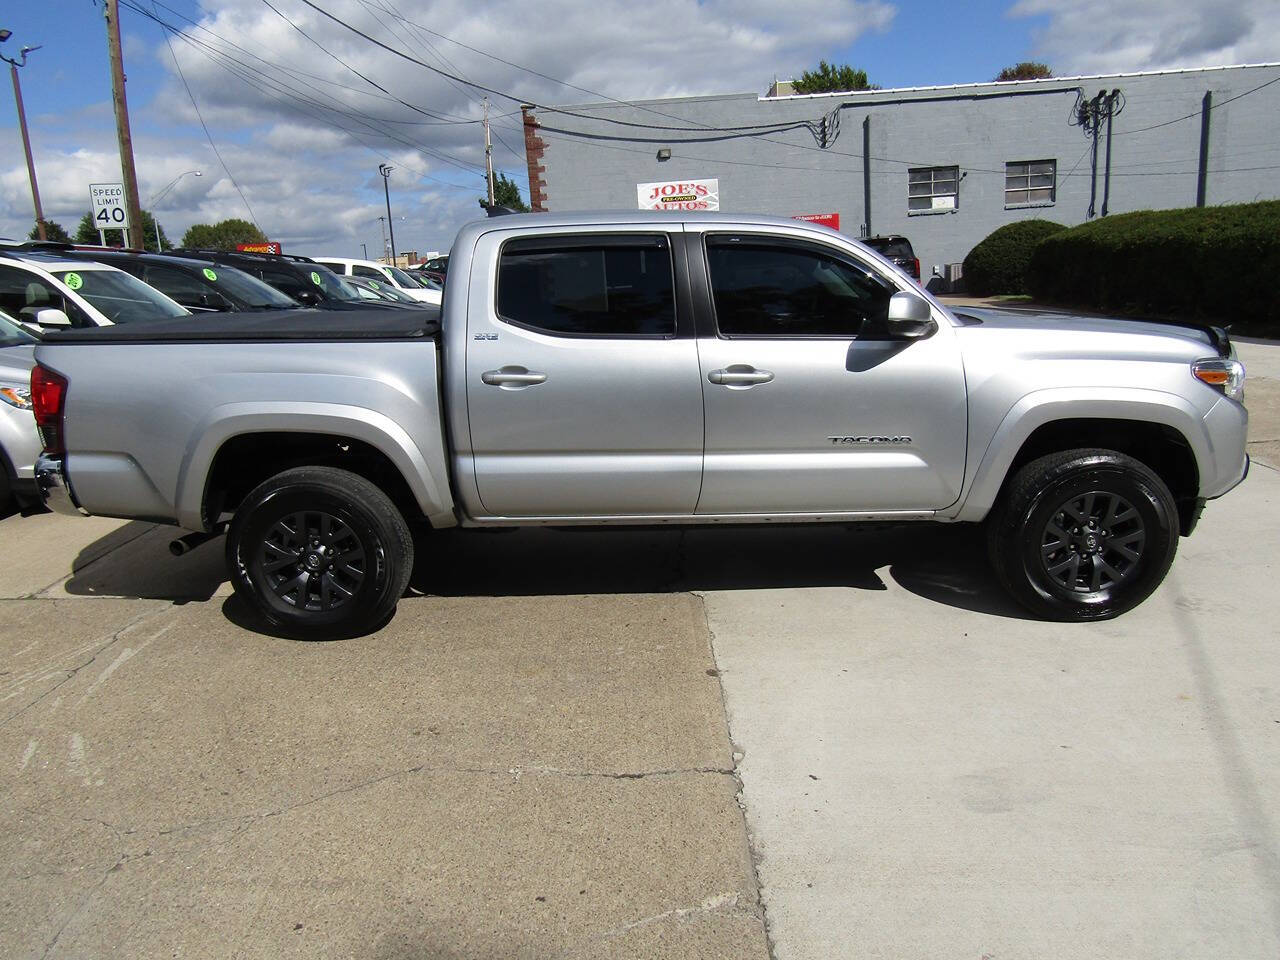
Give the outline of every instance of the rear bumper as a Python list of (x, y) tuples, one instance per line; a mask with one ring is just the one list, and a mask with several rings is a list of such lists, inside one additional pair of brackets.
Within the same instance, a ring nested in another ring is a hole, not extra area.
[(71, 516), (86, 516), (90, 515), (76, 501), (65, 470), (63, 458), (41, 455), (36, 463), (35, 472), (35, 482), (40, 498), (47, 507), (54, 512)]

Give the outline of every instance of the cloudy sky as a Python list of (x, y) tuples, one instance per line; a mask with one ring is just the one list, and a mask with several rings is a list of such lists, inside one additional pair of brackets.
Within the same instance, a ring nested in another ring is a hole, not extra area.
[[(553, 104), (766, 90), (772, 78), (796, 75), (822, 58), (856, 64), (884, 87), (990, 80), (1004, 66), (1026, 58), (1047, 61), (1059, 75), (1280, 60), (1280, 4), (1273, 0), (1127, 0), (975, 0), (960, 15), (954, 2), (890, 2), (886, 0), (591, 0), (445, 0), (412, 4), (403, 0), (287, 0), (120, 0), (128, 90), (141, 197), (176, 241), (189, 224), (238, 217), (253, 220), (290, 252), (354, 256), (381, 251), (383, 200), (379, 163), (394, 166), (390, 181), (397, 249), (446, 250), (458, 225), (476, 216), (484, 184), (480, 85), (491, 88), (495, 164), (527, 190), (519, 112), (520, 100)], [(46, 217), (72, 229), (88, 206), (88, 183), (119, 180), (101, 0), (23, 0), (0, 11), (0, 27), (14, 31), (0, 52), (14, 57), (21, 45), (41, 45), (20, 73)], [(0, 236), (24, 236), (32, 224), (31, 200), (13, 103), (5, 93), (0, 111)], [(343, 24), (450, 75), (452, 79), (379, 48)]]

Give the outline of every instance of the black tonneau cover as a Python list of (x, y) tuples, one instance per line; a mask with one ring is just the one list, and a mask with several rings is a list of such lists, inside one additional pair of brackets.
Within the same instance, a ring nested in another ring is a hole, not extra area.
[(420, 308), (399, 307), (338, 310), (298, 309), (196, 314), (168, 319), (44, 332), (44, 343), (197, 342), (242, 341), (329, 341), (429, 338), (440, 330), (440, 311), (438, 307), (428, 305)]

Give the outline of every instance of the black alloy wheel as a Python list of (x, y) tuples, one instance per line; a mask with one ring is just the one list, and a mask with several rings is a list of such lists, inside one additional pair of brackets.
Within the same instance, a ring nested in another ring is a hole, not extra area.
[(255, 560), (261, 576), (281, 601), (301, 610), (312, 611), (331, 611), (352, 600), (360, 590), (366, 578), (366, 554), (361, 542), (348, 525), (330, 513), (319, 511), (300, 511), (282, 518), (273, 525), (262, 540)]
[(1011, 480), (987, 522), (989, 556), (999, 581), (1020, 604), (1047, 620), (1088, 621), (1112, 618), (1140, 604), (1159, 586), (1173, 563), (1179, 532), (1176, 504), (1166, 484), (1147, 465), (1117, 451), (1101, 449), (1074, 449), (1048, 455), (1024, 465)]
[(1041, 552), (1046, 573), (1066, 589), (1081, 593), (1098, 592), (1116, 587), (1140, 568), (1147, 531), (1138, 510), (1117, 494), (1104, 491), (1091, 491), (1070, 499), (1053, 512), (1042, 533)]
[(266, 621), (291, 636), (306, 639), (333, 639), (357, 635), (379, 627), (389, 618), (408, 583), (413, 563), (413, 541), (403, 515), (379, 487), (355, 473), (330, 467), (304, 467), (284, 471), (256, 487), (238, 507), (227, 536), (227, 562), (235, 592)]

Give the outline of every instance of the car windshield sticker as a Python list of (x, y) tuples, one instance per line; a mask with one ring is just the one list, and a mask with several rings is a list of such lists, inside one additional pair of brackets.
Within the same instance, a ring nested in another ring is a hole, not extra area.
[(370, 280), (369, 285), (375, 290), (380, 289), (380, 285), (378, 281), (374, 280)]
[(313, 283), (318, 286), (322, 286), (322, 278), (318, 272), (312, 271), (310, 274), (310, 278)]
[(212, 282), (217, 280), (217, 274), (212, 268), (203, 268), (203, 274), (206, 279)]
[(70, 272), (65, 275), (64, 280), (67, 287), (72, 290), (79, 290), (83, 285), (83, 279), (78, 273)]

